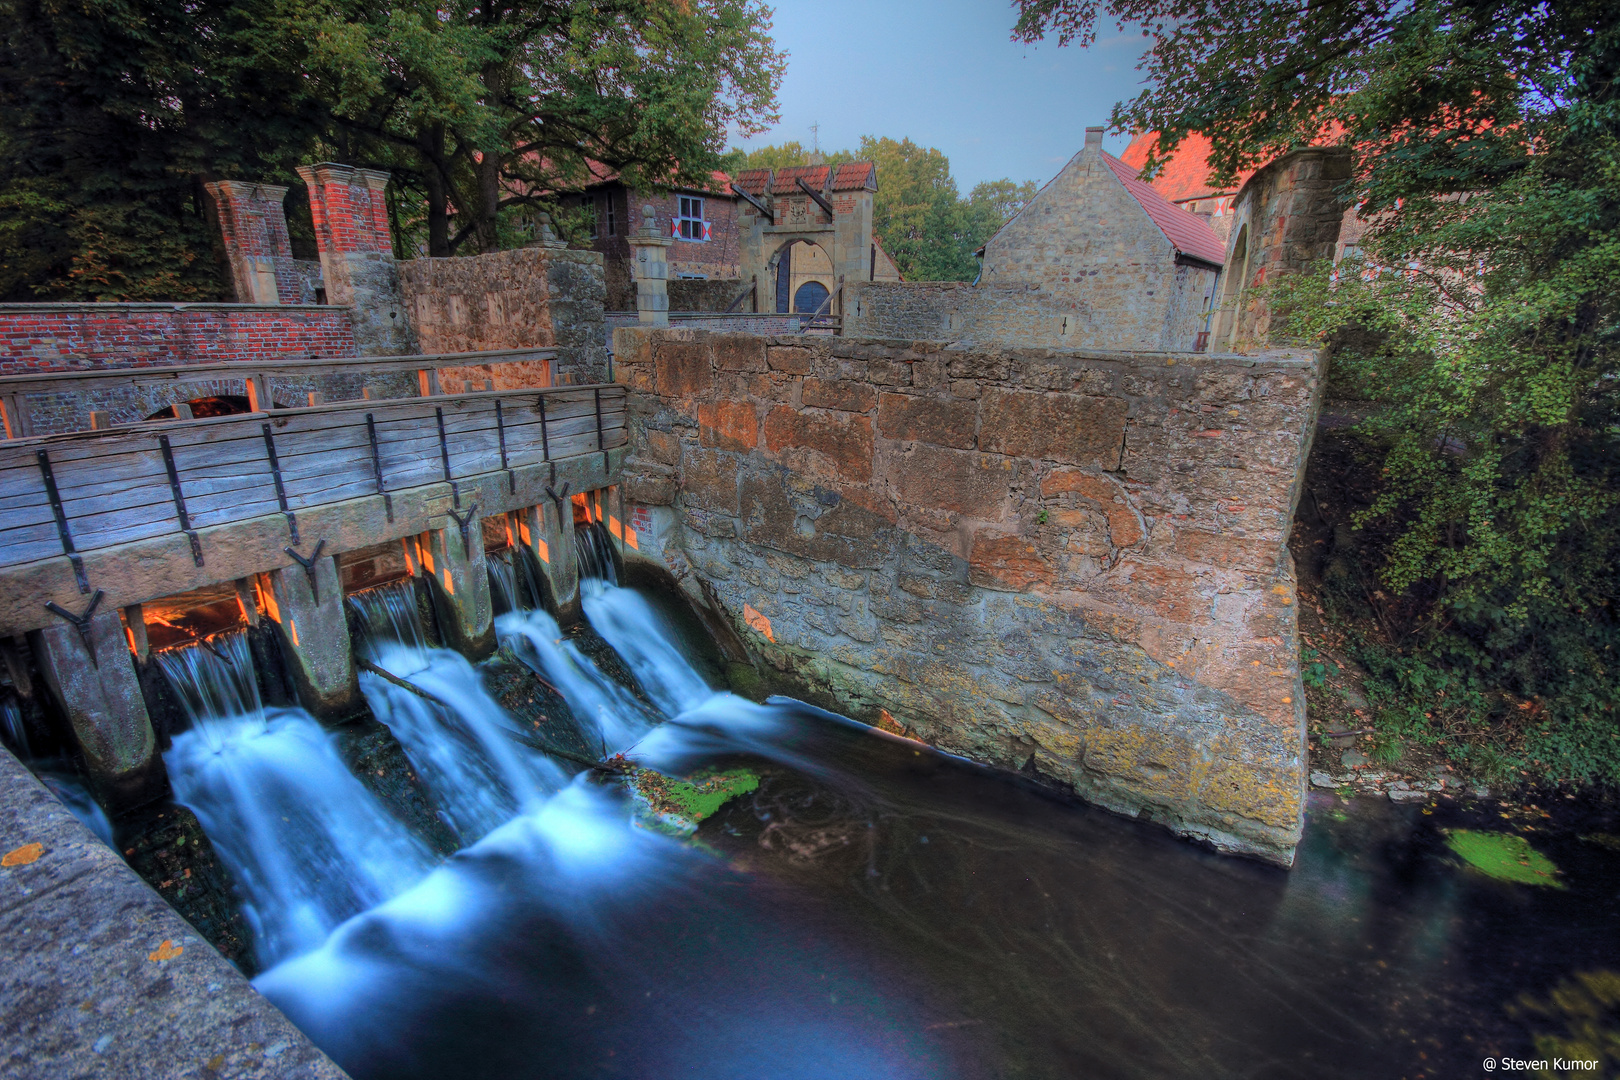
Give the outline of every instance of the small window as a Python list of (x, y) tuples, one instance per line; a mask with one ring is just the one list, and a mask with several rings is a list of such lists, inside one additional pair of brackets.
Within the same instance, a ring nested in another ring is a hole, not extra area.
[(589, 224), (589, 234), (592, 239), (598, 238), (600, 234), (599, 230), (603, 215), (602, 211), (601, 200), (596, 200), (591, 207), (592, 212)]
[(709, 239), (709, 225), (703, 218), (703, 198), (681, 196), (678, 201), (679, 209), (672, 232), (676, 238), (694, 241), (705, 241)]
[(608, 236), (617, 236), (616, 222), (615, 203), (611, 194), (604, 198), (606, 232)]

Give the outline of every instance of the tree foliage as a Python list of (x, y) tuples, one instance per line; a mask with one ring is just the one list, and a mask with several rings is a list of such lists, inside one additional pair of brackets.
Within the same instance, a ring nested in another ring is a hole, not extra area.
[(1382, 580), (1418, 614), (1419, 648), (1453, 668), (1547, 705), (1553, 717), (1531, 749), (1553, 776), (1620, 775), (1620, 735), (1616, 735), (1617, 558), (1620, 553), (1620, 204), (1620, 25), (1610, 4), (1591, 0), (1546, 4), (1530, 0), (1338, 0), (1310, 5), (1254, 0), (1213, 8), (1186, 0), (1023, 0), (1015, 35), (1087, 42), (1103, 14), (1147, 28), (1147, 90), (1114, 110), (1117, 127), (1162, 132), (1154, 160), (1164, 160), (1190, 131), (1212, 138), (1212, 170), (1225, 180), (1294, 146), (1325, 140), (1351, 147), (1357, 168), (1350, 196), (1370, 223), (1361, 258), (1276, 287), (1286, 332), (1333, 346), (1333, 389), (1380, 405), (1365, 426), (1382, 483), (1359, 524), (1384, 531)]
[(922, 147), (908, 139), (864, 136), (857, 149), (823, 153), (818, 158), (796, 141), (744, 151), (733, 149), (724, 162), (732, 173), (744, 168), (777, 168), (809, 164), (813, 159), (829, 164), (859, 160), (873, 162), (877, 167), (878, 191), (874, 200), (874, 231), (907, 280), (972, 280), (979, 270), (973, 252), (1035, 195), (1036, 184), (1005, 179), (979, 183), (965, 200), (961, 197), (947, 157), (936, 148)]

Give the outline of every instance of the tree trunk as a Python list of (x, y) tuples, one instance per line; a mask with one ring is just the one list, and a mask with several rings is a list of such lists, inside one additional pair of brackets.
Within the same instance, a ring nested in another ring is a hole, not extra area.
[(445, 258), (452, 254), (449, 241), (447, 187), (443, 173), (444, 161), (443, 149), (444, 133), (442, 125), (434, 125), (420, 134), (421, 151), (426, 163), (424, 178), (428, 202), (428, 252), (430, 257)]
[(499, 250), (497, 226), (500, 196), (501, 155), (493, 151), (485, 151), (477, 167), (477, 179), (479, 196), (477, 237), (480, 253), (487, 253)]

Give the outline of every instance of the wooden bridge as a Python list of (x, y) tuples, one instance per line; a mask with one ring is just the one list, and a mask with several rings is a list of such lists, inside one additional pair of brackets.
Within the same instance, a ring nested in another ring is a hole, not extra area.
[[(251, 411), (209, 418), (153, 420), (50, 435), (22, 435), (0, 442), (0, 638), (27, 633), (36, 658), (71, 715), (93, 769), (117, 775), (143, 754), (136, 745), (95, 752), (96, 728), (133, 703), (109, 704), (106, 667), (128, 668), (130, 655), (145, 653), (141, 604), (226, 582), (235, 583), (249, 619), (262, 612), (279, 625), (306, 705), (340, 711), (355, 699), (337, 555), (401, 541), (412, 569), (432, 581), (448, 643), (477, 656), (493, 647), (492, 608), (484, 562), (485, 521), (502, 517), (509, 541), (532, 551), (560, 605), (577, 604), (573, 495), (592, 492), (589, 512), (631, 543), (621, 508), (608, 498), (627, 448), (626, 389), (621, 385), (534, 386), (441, 393), (439, 372), (508, 364), (550, 362), (550, 349), (432, 357), (304, 361), (244, 369), (241, 364), (72, 372), (0, 378), (9, 430), (24, 428), (28, 396), (71, 392), (93, 402), (101, 391), (141, 382), (242, 380)], [(290, 408), (271, 408), (278, 381), (333, 374), (367, 380), (368, 388), (415, 372), (415, 395), (363, 398)], [(73, 663), (85, 661), (102, 685), (74, 687)]]

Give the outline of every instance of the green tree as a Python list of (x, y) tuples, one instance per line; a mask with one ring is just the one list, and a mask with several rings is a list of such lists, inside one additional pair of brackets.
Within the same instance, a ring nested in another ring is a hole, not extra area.
[(1360, 523), (1390, 530), (1382, 578), (1423, 613), (1421, 646), (1456, 671), (1545, 703), (1555, 721), (1536, 731), (1530, 752), (1556, 777), (1604, 775), (1620, 783), (1620, 731), (1616, 731), (1617, 561), (1620, 546), (1620, 137), (1620, 24), (1607, 0), (1381, 0), (1303, 5), (1267, 0), (1212, 7), (1190, 0), (1022, 0), (1015, 36), (1088, 42), (1103, 14), (1147, 28), (1147, 90), (1113, 112), (1117, 128), (1160, 131), (1159, 161), (1191, 131), (1211, 137), (1217, 181), (1299, 145), (1326, 138), (1351, 148), (1356, 168), (1350, 196), (1371, 221), (1364, 262), (1294, 280), (1277, 294), (1293, 334), (1333, 345), (1333, 379), (1338, 389), (1382, 403), (1366, 430), (1377, 450), (1381, 492)]
[(429, 254), (452, 255), (468, 240), (485, 252), (503, 247), (502, 214), (551, 206), (555, 192), (584, 183), (593, 160), (614, 170), (636, 187), (703, 179), (718, 166), (727, 128), (749, 134), (775, 119), (775, 96), (786, 60), (769, 38), (771, 11), (756, 0), (537, 0), (493, 5), (476, 2), (375, 5), (358, 0), (320, 0), (300, 12), (263, 57), (270, 64), (292, 52), (316, 96), (330, 107), (334, 138), (395, 171), (404, 186), (422, 199)]

